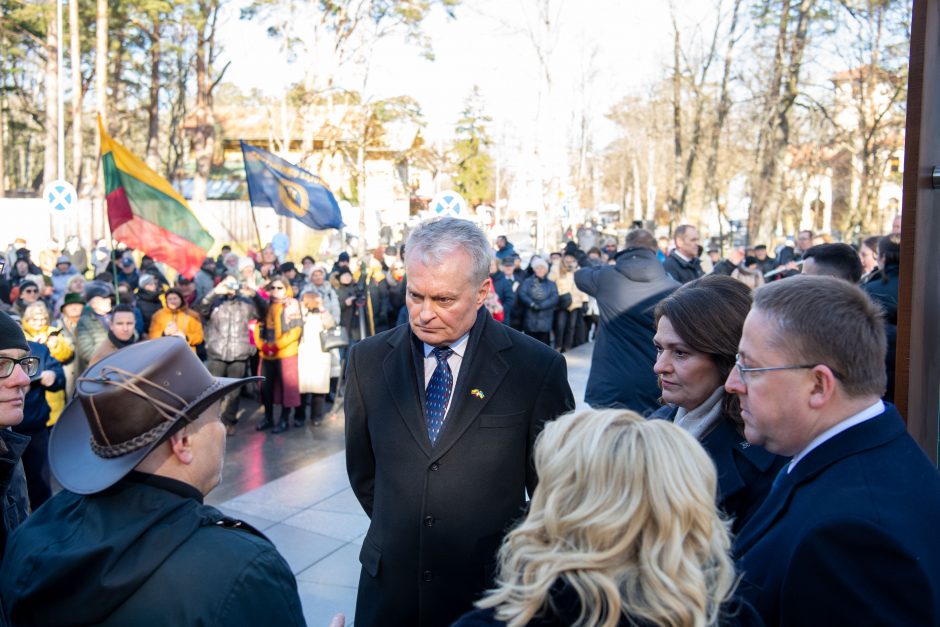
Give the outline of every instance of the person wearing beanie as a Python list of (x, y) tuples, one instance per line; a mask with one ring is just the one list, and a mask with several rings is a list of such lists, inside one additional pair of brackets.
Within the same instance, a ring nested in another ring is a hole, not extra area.
[(306, 276), (298, 272), (294, 263), (290, 261), (283, 262), (278, 269), (278, 273), (290, 282), (292, 290), (295, 295), (301, 294), (306, 286), (307, 280)]
[(70, 279), (75, 276), (79, 276), (79, 271), (72, 265), (71, 258), (67, 255), (63, 255), (58, 258), (55, 266), (51, 273), (51, 277), (53, 290), (52, 299), (54, 303), (59, 303), (67, 291), (67, 286)]
[(12, 309), (18, 316), (22, 317), (27, 307), (32, 304), (37, 302), (41, 302), (41, 284), (33, 278), (22, 280), (18, 286), (17, 294), (12, 305)]
[(72, 345), (74, 351), (72, 359), (63, 366), (66, 378), (65, 398), (71, 400), (77, 376), (82, 372), (78, 370), (79, 364), (77, 352), (77, 324), (86, 305), (83, 296), (78, 293), (66, 293), (59, 315), (58, 322), (62, 337)]
[(177, 286), (168, 290), (164, 296), (164, 307), (155, 313), (152, 318), (148, 335), (150, 339), (166, 336), (176, 336), (186, 340), (195, 353), (197, 345), (202, 343), (204, 338), (203, 327), (198, 315), (187, 306), (185, 295)]
[(347, 269), (350, 267), (350, 257), (348, 253), (343, 251), (338, 254), (337, 260), (334, 264), (331, 270), (331, 275), (337, 273), (344, 268)]
[(208, 294), (212, 291), (216, 283), (216, 260), (211, 257), (206, 257), (193, 279), (195, 287), (195, 296), (192, 304), (198, 303)]
[(39, 360), (31, 356), (29, 345), (20, 326), (6, 313), (0, 312), (0, 497), (2, 501), (2, 519), (0, 523), (0, 557), (2, 557), (7, 538), (14, 529), (26, 520), (29, 512), (26, 480), (21, 458), (29, 443), (29, 437), (14, 432), (9, 428), (23, 421), (26, 394), (30, 387), (30, 372), (34, 375), (38, 373)]
[(158, 278), (148, 272), (141, 273), (136, 292), (136, 305), (141, 314), (143, 326), (145, 333), (140, 335), (146, 336), (152, 322), (152, 316), (164, 306), (161, 297), (163, 293)]
[(110, 326), (110, 314), (115, 299), (113, 285), (97, 280), (93, 280), (86, 283), (85, 294), (86, 305), (77, 323), (75, 332), (76, 338), (75, 344), (78, 361), (77, 370), (80, 374), (86, 369), (94, 353), (107, 336)]

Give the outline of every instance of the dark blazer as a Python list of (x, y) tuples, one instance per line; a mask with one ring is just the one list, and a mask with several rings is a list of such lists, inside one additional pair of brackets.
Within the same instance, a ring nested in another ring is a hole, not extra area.
[(908, 433), (896, 410), (890, 405), (883, 414), (844, 431), (809, 453), (769, 496), (735, 541), (735, 554), (743, 579), (739, 591), (755, 608), (768, 625), (940, 625), (940, 541), (936, 532), (940, 514), (940, 475)]
[[(780, 468), (789, 460), (774, 454), (759, 446), (749, 444), (737, 430), (732, 420), (726, 417), (721, 420), (700, 442), (716, 466), (718, 478), (718, 507), (732, 519), (732, 533), (738, 533), (759, 508), (766, 497)], [(650, 417), (674, 421), (678, 408), (666, 406), (653, 413)]]
[(357, 626), (398, 625), (413, 627), (449, 625), (479, 598), (495, 568), (495, 554), (505, 532), (524, 512), (526, 493), (535, 490), (536, 478), (531, 458), (534, 441), (546, 421), (574, 408), (564, 359), (548, 347), (493, 320), (485, 309), (479, 310), (454, 388), (449, 412), (436, 445), (429, 444), (424, 413), (423, 348), (407, 324), (361, 342), (350, 348), (345, 402), (347, 470), (353, 490), (371, 521), (360, 555), (362, 566), (356, 612)]

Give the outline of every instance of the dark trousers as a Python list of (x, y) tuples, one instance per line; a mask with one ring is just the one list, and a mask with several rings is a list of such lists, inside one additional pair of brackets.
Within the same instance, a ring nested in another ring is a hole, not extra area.
[[(248, 360), (232, 361), (231, 362), (210, 358), (206, 362), (207, 368), (212, 375), (219, 377), (242, 378), (246, 376), (246, 370), (248, 366)], [(233, 425), (237, 423), (238, 417), (240, 390), (237, 389), (225, 395), (222, 399), (220, 408), (222, 421), (227, 425)]]
[(550, 332), (548, 331), (543, 332), (539, 331), (527, 331), (526, 334), (543, 343), (550, 346)]
[(301, 408), (296, 417), (298, 421), (303, 422), (309, 413), (311, 421), (318, 424), (323, 419), (325, 408), (326, 394), (304, 393), (301, 396)]
[(21, 458), (25, 474), (31, 511), (34, 511), (47, 500), (51, 497), (50, 469), (48, 455), (49, 428), (42, 428), (38, 430), (22, 431), (16, 431), (31, 438), (29, 443)]
[(581, 312), (579, 308), (573, 311), (565, 310), (556, 310), (554, 313), (554, 340), (555, 348), (561, 350), (570, 350), (574, 345), (574, 338), (576, 329), (579, 323)]

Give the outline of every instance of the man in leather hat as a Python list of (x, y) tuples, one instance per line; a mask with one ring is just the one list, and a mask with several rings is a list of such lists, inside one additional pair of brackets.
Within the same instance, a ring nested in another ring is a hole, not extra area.
[(203, 499), (220, 481), (226, 432), (219, 418), (219, 401), (227, 392), (254, 379), (214, 378), (182, 339), (164, 337), (129, 346), (92, 365), (78, 380), (73, 401), (67, 406), (51, 434), (49, 452), (52, 471), (64, 488), (10, 536), (1, 569), (0, 602), (7, 618), (15, 625), (221, 625), (304, 625), (295, 579), (285, 561), (263, 534), (203, 503)]

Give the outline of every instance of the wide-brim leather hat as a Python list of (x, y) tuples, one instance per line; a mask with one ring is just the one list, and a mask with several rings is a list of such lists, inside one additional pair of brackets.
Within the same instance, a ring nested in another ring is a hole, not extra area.
[(172, 335), (134, 344), (109, 355), (91, 366), (78, 378), (73, 399), (64, 409), (51, 434), (48, 448), (51, 470), (63, 488), (79, 494), (92, 494), (108, 488), (126, 475), (157, 446), (185, 425), (195, 420), (218, 399), (242, 385), (263, 379), (259, 377), (235, 378), (213, 377), (184, 340)]

